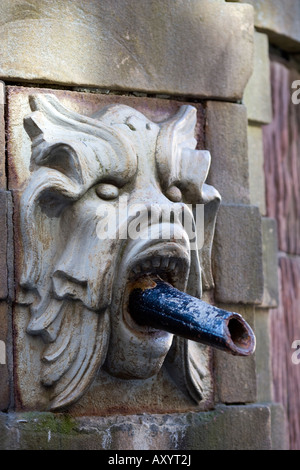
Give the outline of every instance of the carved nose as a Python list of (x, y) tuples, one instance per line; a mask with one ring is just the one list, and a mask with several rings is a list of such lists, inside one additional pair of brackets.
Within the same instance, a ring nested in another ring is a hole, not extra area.
[[(142, 239), (149, 238), (154, 239), (171, 240), (169, 239), (183, 240), (187, 238), (187, 232), (186, 227), (190, 228), (193, 224), (193, 215), (187, 206), (182, 202), (172, 202), (161, 192), (156, 189), (147, 199), (139, 190), (135, 191), (128, 203), (128, 226), (134, 229), (135, 227), (134, 221), (139, 225), (140, 235)], [(185, 226), (183, 228), (183, 222), (185, 222)]]
[(129, 312), (137, 324), (163, 330), (194, 341), (212, 346), (235, 355), (247, 356), (253, 353), (255, 349), (255, 337), (251, 328), (240, 314), (220, 309), (180, 291), (158, 278), (153, 279), (149, 277), (136, 282), (130, 295), (129, 302)]

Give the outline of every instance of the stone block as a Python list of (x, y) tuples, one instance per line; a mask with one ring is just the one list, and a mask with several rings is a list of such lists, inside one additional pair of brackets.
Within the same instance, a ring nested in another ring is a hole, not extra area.
[(206, 105), (205, 138), (205, 148), (210, 151), (212, 156), (211, 167), (208, 178), (208, 182), (216, 187), (222, 196), (223, 203), (241, 203), (248, 204), (250, 199), (249, 190), (248, 158), (247, 151), (247, 111), (245, 106), (237, 104), (208, 101)]
[(256, 345), (256, 351), (255, 355), (256, 359), (257, 392), (257, 402), (271, 402), (273, 397), (272, 382), (272, 372), (270, 344), (271, 337), (270, 336), (270, 314), (268, 309), (256, 308), (255, 311), (255, 323)]
[(83, 2), (79, 0), (39, 0), (13, 2), (6, 0), (0, 6), (1, 26), (1, 58), (0, 75), (5, 79), (79, 86), (98, 87), (113, 90), (126, 90), (221, 99), (235, 101), (241, 99), (244, 89), (252, 70), (253, 36), (253, 6), (206, 0), (201, 1), (167, 0), (160, 2), (142, 2), (138, 0), (112, 0)]
[(265, 188), (264, 160), (263, 143), (262, 129), (260, 126), (250, 125), (248, 127), (248, 150), (249, 172), (250, 203), (259, 207), (260, 213), (265, 216), (266, 213)]
[[(75, 419), (68, 415), (31, 412), (33, 413), (0, 414), (0, 449), (47, 450), (175, 450), (265, 450), (272, 448), (271, 433), (270, 407), (263, 404), (255, 404), (244, 406), (219, 406), (213, 411), (198, 413), (167, 414), (163, 415), (151, 414), (107, 417), (83, 417)], [(107, 458), (112, 455), (108, 453)]]
[(276, 219), (266, 218), (262, 218), (262, 235), (263, 257), (264, 288), (263, 297), (261, 306), (266, 307), (273, 308), (278, 306), (279, 296), (278, 264), (278, 254), (277, 231)]
[(5, 88), (4, 84), (1, 80), (0, 83), (0, 189), (6, 189), (6, 183), (5, 160), (5, 124), (4, 116), (5, 94)]
[(254, 206), (242, 205), (230, 205), (222, 204), (219, 211), (216, 225), (216, 229), (213, 248), (213, 257), (215, 288), (215, 297), (217, 302), (229, 304), (233, 303), (256, 304), (260, 303), (262, 299), (263, 289), (263, 275), (262, 252), (261, 229), (261, 219), (258, 208)]
[(289, 445), (288, 433), (287, 428), (286, 414), (284, 409), (282, 405), (277, 403), (270, 403), (269, 407), (271, 412), (271, 432), (272, 446), (272, 450), (289, 450), (290, 446)]
[[(228, 404), (233, 403), (250, 403), (256, 401), (256, 372), (255, 355), (244, 357), (232, 356), (216, 349), (214, 352), (214, 366), (215, 376), (216, 398), (217, 401)], [(217, 305), (228, 311), (239, 312), (255, 331), (254, 326), (254, 307), (250, 306), (232, 305)]]
[(262, 124), (269, 124), (272, 120), (272, 104), (271, 93), (270, 70), (268, 37), (264, 34), (256, 32), (254, 36), (254, 66), (253, 73), (245, 89), (243, 101), (247, 108), (248, 118), (251, 121)]
[(253, 5), (255, 13), (255, 25), (257, 29), (267, 34), (271, 43), (277, 45), (282, 49), (294, 53), (300, 51), (300, 1), (298, 0), (237, 0), (241, 2)]
[(8, 357), (11, 352), (10, 331), (9, 307), (3, 300), (0, 304), (0, 410), (6, 410), (10, 403), (10, 385), (9, 366), (11, 366), (11, 358)]

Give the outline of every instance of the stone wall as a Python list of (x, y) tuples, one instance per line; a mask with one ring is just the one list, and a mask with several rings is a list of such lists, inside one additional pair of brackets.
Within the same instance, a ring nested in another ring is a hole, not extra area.
[[(262, 126), (271, 122), (272, 114), (268, 51), (268, 26), (253, 23), (257, 5), (213, 0), (123, 1), (24, 1), (14, 0), (1, 3), (1, 56), (0, 77), (4, 84), (5, 104), (1, 109), (0, 132), (1, 245), (0, 250), (0, 340), (6, 343), (6, 362), (0, 364), (0, 447), (18, 449), (47, 448), (98, 449), (279, 449), (287, 447), (282, 406), (274, 403), (272, 391), (272, 362), (274, 354), (270, 348), (269, 310), (278, 304), (278, 279), (274, 268), (277, 263), (276, 215), (269, 211), (265, 195), (263, 136)], [(24, 144), (22, 122), (28, 103), (21, 97), (40, 90), (68, 98), (75, 110), (90, 115), (102, 103), (126, 103), (163, 119), (185, 102), (194, 105), (198, 109), (197, 148), (211, 151), (212, 159), (208, 182), (216, 187), (223, 197), (218, 216), (212, 254), (215, 288), (204, 293), (205, 300), (230, 311), (240, 312), (254, 328), (257, 339), (257, 352), (251, 357), (236, 357), (210, 349), (209, 395), (200, 408), (183, 397), (170, 404), (175, 388), (171, 378), (164, 375), (147, 385), (137, 384), (129, 402), (113, 408), (116, 386), (112, 395), (107, 394), (107, 414), (93, 397), (97, 382), (91, 387), (91, 398), (83, 399), (71, 411), (58, 413), (39, 412), (41, 404), (30, 408), (30, 401), (24, 401), (20, 383), (36, 383), (39, 379), (30, 365), (16, 363), (22, 352), (25, 323), (15, 301), (22, 248), (18, 238), (18, 197), (25, 179), (29, 142)], [(293, 52), (298, 38), (290, 31)], [(282, 33), (279, 24), (275, 36), (281, 39)], [(282, 403), (281, 396), (275, 394), (275, 400)]]

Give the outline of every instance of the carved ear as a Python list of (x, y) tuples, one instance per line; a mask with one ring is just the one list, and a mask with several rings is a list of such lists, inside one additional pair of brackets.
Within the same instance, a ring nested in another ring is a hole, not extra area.
[[(92, 153), (81, 141), (82, 136), (79, 131), (76, 137), (76, 127), (75, 122), (72, 130), (69, 129), (69, 124), (66, 116), (68, 110), (64, 110), (64, 114), (60, 115), (55, 107), (47, 101), (46, 97), (34, 96), (30, 96), (30, 102), (31, 106), (35, 111), (24, 119), (24, 127), (32, 142), (32, 154), (30, 167), (31, 171), (35, 171), (40, 167), (50, 168), (56, 170), (67, 177), (81, 185), (85, 184), (84, 176), (86, 153)], [(70, 120), (73, 113), (70, 112)]]
[(63, 106), (54, 95), (35, 94), (29, 97), (30, 106), (33, 112), (24, 119), (24, 127), (32, 142), (32, 152), (30, 166), (30, 171), (35, 171), (41, 167), (53, 169), (81, 186), (83, 192), (97, 182), (109, 168), (109, 176), (118, 178), (120, 173), (132, 173), (136, 160), (136, 154), (133, 144), (128, 135), (117, 126), (110, 125), (100, 120), (81, 115)]
[[(58, 119), (56, 109), (47, 102), (44, 97), (31, 96), (30, 99), (31, 108), (38, 109), (28, 116), (24, 118), (24, 127), (32, 142), (32, 154), (30, 167), (31, 171), (35, 171), (39, 167), (46, 167), (56, 170), (79, 184), (83, 184), (82, 168), (84, 164), (84, 160), (81, 149), (80, 140), (76, 140), (73, 135), (74, 131), (69, 136), (62, 126), (62, 119)], [(45, 115), (40, 109), (44, 109)]]
[(217, 214), (221, 198), (219, 193), (214, 187), (204, 184), (209, 171), (211, 157), (209, 152), (204, 150), (196, 150), (196, 140), (194, 136), (196, 124), (196, 109), (190, 105), (186, 105), (181, 107), (177, 114), (170, 119), (162, 123), (157, 143), (156, 158), (159, 173), (164, 190), (174, 184), (178, 186), (184, 192), (185, 200), (188, 204), (204, 204), (204, 242), (203, 246), (199, 251), (199, 255), (202, 271), (202, 286), (204, 291), (214, 287), (211, 264), (211, 252)]

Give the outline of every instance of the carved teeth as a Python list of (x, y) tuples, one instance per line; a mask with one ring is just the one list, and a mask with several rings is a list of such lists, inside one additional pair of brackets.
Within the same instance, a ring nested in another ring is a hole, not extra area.
[(176, 260), (172, 259), (171, 261), (170, 259), (169, 268), (171, 271), (175, 269), (176, 264)]
[(152, 265), (150, 260), (146, 261), (144, 261), (141, 266), (143, 271), (146, 271), (150, 269)]
[(157, 268), (158, 267), (162, 266), (161, 265), (161, 259), (159, 258), (154, 258), (152, 261), (152, 265)]
[(162, 259), (161, 262), (161, 268), (168, 268), (170, 259), (166, 257)]
[(141, 273), (141, 267), (138, 265), (137, 265), (132, 268), (134, 269), (132, 269), (135, 274), (137, 274)]
[[(134, 276), (146, 274), (157, 274), (170, 282), (177, 282), (177, 281), (182, 273), (183, 277), (184, 277), (186, 269), (186, 264), (184, 259), (178, 258), (173, 258), (166, 256), (154, 256), (154, 257), (142, 260), (138, 262), (132, 267), (131, 272)], [(171, 281), (169, 280), (171, 277)]]

